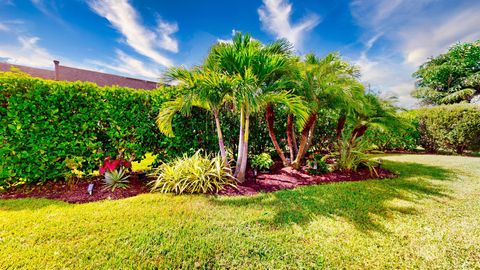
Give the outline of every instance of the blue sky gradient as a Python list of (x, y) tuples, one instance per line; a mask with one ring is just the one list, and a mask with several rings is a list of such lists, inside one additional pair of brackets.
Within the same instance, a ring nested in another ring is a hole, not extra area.
[(367, 86), (385, 96), (398, 96), (400, 105), (411, 108), (416, 102), (409, 94), (415, 85), (411, 73), (429, 57), (443, 52), (455, 42), (472, 41), (480, 38), (480, 0), (351, 0), (326, 1), (321, 0), (193, 1), (87, 0), (56, 1), (52, 0), (0, 0), (0, 61), (33, 66), (53, 68), (52, 59), (58, 59), (62, 64), (130, 76), (157, 80), (165, 68), (174, 65), (190, 66), (201, 63), (210, 46), (216, 42), (230, 39), (234, 30), (249, 33), (265, 44), (279, 38), (285, 38), (293, 43), (300, 56), (310, 52), (323, 55), (331, 51), (338, 51), (344, 58), (361, 67), (362, 79)]

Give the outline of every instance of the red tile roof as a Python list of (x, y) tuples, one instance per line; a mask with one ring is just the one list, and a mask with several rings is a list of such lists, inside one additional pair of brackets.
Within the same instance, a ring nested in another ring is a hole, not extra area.
[(100, 86), (111, 86), (116, 85), (124, 87), (128, 87), (138, 89), (143, 89), (150, 90), (158, 87), (156, 82), (133, 78), (93, 71), (59, 65), (55, 60), (55, 70), (42, 69), (5, 63), (0, 63), (0, 71), (10, 71), (12, 66), (19, 69), (24, 72), (29, 74), (34, 77), (36, 77), (53, 80), (76, 81), (86, 81), (95, 83)]

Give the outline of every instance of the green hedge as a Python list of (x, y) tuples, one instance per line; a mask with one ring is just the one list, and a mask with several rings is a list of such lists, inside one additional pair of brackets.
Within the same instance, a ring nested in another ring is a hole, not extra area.
[(187, 118), (178, 116), (178, 121), (174, 121), (174, 126), (177, 136), (173, 138), (167, 138), (159, 133), (154, 121), (162, 102), (173, 96), (172, 89), (164, 88), (154, 91), (148, 91), (114, 87), (99, 87), (93, 83), (47, 81), (16, 73), (0, 73), (0, 187), (4, 188), (21, 184), (31, 184), (59, 178), (64, 179), (79, 171), (89, 173), (98, 168), (105, 156), (115, 156), (119, 154), (128, 159), (141, 160), (147, 152), (152, 152), (165, 159), (173, 158), (185, 152), (193, 152), (199, 148), (212, 149), (216, 148), (216, 138), (209, 115), (200, 111), (195, 111), (195, 117)]
[(408, 111), (398, 113), (398, 119), (404, 124), (401, 126), (397, 126), (396, 128), (386, 129), (374, 126), (369, 129), (364, 136), (374, 148), (383, 151), (393, 150), (408, 151), (412, 151), (417, 149), (419, 145), (421, 136), (418, 127), (418, 119)]
[(462, 154), (465, 150), (478, 151), (480, 148), (480, 106), (471, 104), (457, 104), (455, 105), (445, 105), (429, 108), (419, 109), (412, 112), (417, 117), (419, 124), (419, 128), (421, 136), (420, 143), (428, 152), (435, 152), (439, 150), (453, 151)]

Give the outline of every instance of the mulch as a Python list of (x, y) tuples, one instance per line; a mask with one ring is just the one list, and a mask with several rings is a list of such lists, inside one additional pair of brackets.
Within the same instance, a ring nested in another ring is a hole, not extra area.
[(354, 172), (339, 172), (341, 171), (332, 172), (320, 175), (312, 175), (308, 174), (303, 170), (295, 170), (291, 167), (283, 167), (276, 164), (275, 168), (271, 171), (267, 173), (262, 173), (260, 171), (256, 177), (250, 171), (246, 181), (235, 187), (228, 186), (219, 192), (220, 195), (234, 196), (245, 195), (254, 195), (260, 192), (272, 192), (284, 189), (293, 189), (301, 186), (323, 184), (338, 182), (342, 182), (361, 181), (369, 179), (377, 179), (392, 178), (396, 176), (394, 173), (382, 168), (377, 168), (377, 175), (371, 174), (368, 168), (362, 168)]
[[(117, 188), (113, 191), (110, 189), (104, 189), (102, 182), (102, 177), (97, 177), (86, 179), (78, 179), (74, 180), (69, 183), (63, 182), (48, 182), (42, 185), (31, 187), (25, 187), (4, 192), (0, 192), (0, 199), (36, 198), (43, 198), (61, 200), (70, 203), (84, 203), (109, 199), (118, 199), (130, 197), (143, 193), (148, 193), (149, 189), (147, 185), (148, 180), (135, 174), (130, 177), (130, 183), (127, 189)], [(87, 189), (90, 183), (94, 183), (94, 187), (92, 195), (88, 194)]]
[[(284, 189), (293, 189), (300, 186), (332, 183), (334, 182), (359, 181), (377, 178), (381, 179), (395, 177), (393, 173), (382, 168), (377, 169), (378, 176), (372, 176), (367, 168), (360, 169), (356, 172), (333, 172), (321, 175), (309, 175), (303, 170), (295, 170), (290, 167), (284, 167), (278, 161), (268, 173), (259, 172), (257, 176), (254, 176), (253, 171), (249, 169), (245, 182), (240, 184), (236, 188), (228, 186), (217, 193), (220, 195), (232, 196), (247, 195), (253, 195), (263, 192), (272, 192)], [(0, 199), (37, 198), (43, 198), (61, 200), (70, 203), (84, 203), (102, 200), (126, 198), (149, 192), (149, 188), (147, 184), (150, 180), (134, 173), (130, 178), (130, 183), (127, 189), (116, 188), (113, 192), (109, 189), (104, 189), (102, 183), (102, 177), (97, 177), (86, 179), (78, 179), (69, 183), (63, 182), (48, 182), (42, 185), (31, 187), (25, 187), (4, 192), (0, 192)], [(93, 195), (87, 194), (87, 188), (90, 183), (94, 184)]]

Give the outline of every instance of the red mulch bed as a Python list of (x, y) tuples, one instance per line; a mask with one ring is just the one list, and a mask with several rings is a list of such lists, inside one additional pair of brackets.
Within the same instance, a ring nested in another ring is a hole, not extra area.
[[(25, 187), (4, 192), (0, 192), (0, 199), (35, 198), (44, 198), (60, 200), (70, 203), (84, 203), (108, 199), (118, 199), (130, 197), (143, 193), (148, 193), (149, 189), (146, 184), (151, 180), (134, 174), (130, 178), (130, 185), (125, 189), (116, 189), (113, 192), (109, 189), (103, 189), (102, 177), (97, 177), (89, 179), (79, 179), (69, 184), (64, 182), (48, 182), (43, 185), (31, 187)], [(246, 181), (235, 188), (228, 186), (217, 194), (230, 196), (247, 195), (254, 195), (260, 192), (271, 192), (283, 189), (292, 189), (301, 186), (347, 181), (360, 181), (375, 178), (390, 178), (396, 176), (392, 173), (382, 168), (377, 169), (378, 177), (372, 176), (366, 167), (355, 172), (350, 173), (334, 172), (316, 176), (307, 174), (304, 170), (299, 171), (295, 170), (290, 167), (283, 168), (281, 163), (277, 162), (269, 173), (259, 173), (255, 178), (251, 169), (247, 173)], [(87, 188), (89, 183), (94, 183), (93, 195), (87, 194)]]
[[(112, 193), (111, 189), (104, 189), (102, 182), (102, 177), (96, 177), (89, 179), (79, 179), (70, 183), (62, 182), (48, 182), (43, 185), (32, 187), (25, 187), (0, 193), (0, 199), (34, 198), (44, 198), (60, 200), (71, 203), (84, 203), (108, 199), (118, 199), (130, 197), (143, 193), (149, 192), (149, 188), (145, 184), (149, 181), (143, 178), (139, 179), (138, 175), (134, 174), (130, 177), (130, 183), (127, 189), (117, 188)], [(89, 195), (87, 192), (88, 184), (94, 183), (93, 195)]]
[(234, 188), (229, 186), (219, 192), (220, 195), (234, 196), (243, 195), (254, 195), (260, 192), (271, 192), (286, 189), (293, 189), (300, 186), (322, 184), (337, 182), (360, 181), (370, 179), (382, 179), (395, 177), (395, 174), (383, 168), (377, 168), (378, 176), (370, 174), (369, 168), (364, 168), (360, 169), (356, 172), (347, 173), (345, 172), (333, 172), (321, 175), (309, 175), (303, 170), (294, 170), (293, 168), (289, 167), (282, 168), (281, 163), (276, 163), (273, 169), (267, 173), (258, 173), (257, 177), (254, 177), (252, 170), (248, 173), (246, 181)]

